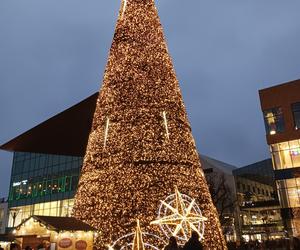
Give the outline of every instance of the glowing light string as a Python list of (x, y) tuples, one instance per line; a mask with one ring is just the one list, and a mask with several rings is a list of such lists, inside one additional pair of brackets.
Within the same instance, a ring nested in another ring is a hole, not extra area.
[[(158, 236), (153, 234), (147, 233), (142, 232), (140, 225), (139, 220), (137, 220), (137, 226), (135, 232), (123, 236), (115, 241), (112, 245), (108, 245), (108, 250), (115, 250), (115, 247), (118, 246), (120, 247), (120, 250), (142, 250), (149, 249), (160, 250), (159, 248), (149, 243), (145, 242), (144, 243), (144, 238), (148, 238), (152, 237), (153, 238), (157, 241), (162, 243), (166, 243)], [(132, 238), (133, 236), (133, 238), (132, 242), (128, 243), (123, 243), (122, 245), (118, 245), (123, 241), (128, 242), (128, 238)]]
[[(119, 0), (120, 6), (119, 16), (106, 68), (102, 86), (96, 106), (93, 120), (92, 133), (89, 137), (86, 154), (80, 176), (80, 181), (75, 198), (73, 213), (74, 217), (84, 221), (101, 232), (95, 239), (95, 245), (97, 249), (102, 249), (114, 239), (132, 232), (131, 224), (136, 218), (138, 208), (138, 215), (141, 222), (148, 226), (150, 222), (156, 219), (153, 215), (157, 212), (157, 204), (175, 185), (194, 194), (198, 194), (191, 213), (198, 214), (196, 208), (197, 199), (202, 212), (210, 220), (205, 224), (207, 235), (202, 244), (209, 249), (227, 249), (219, 221), (219, 217), (210, 196), (208, 186), (200, 172), (200, 165), (199, 156), (196, 150), (178, 82), (170, 55), (168, 53), (163, 31), (155, 5), (155, 0)], [(173, 211), (161, 203), (161, 216), (172, 215)], [(177, 226), (167, 225), (161, 225), (171, 236)], [(143, 241), (158, 246), (158, 239), (145, 237)], [(153, 226), (150, 232), (162, 234), (159, 226)], [(175, 208), (175, 195), (173, 200), (163, 200), (168, 204)], [(192, 199), (182, 196), (187, 208)], [(202, 232), (201, 222), (192, 224)], [(133, 238), (126, 239), (127, 244), (133, 242)], [(164, 120), (163, 111), (166, 111)], [(168, 231), (167, 226), (173, 230)]]
[(106, 123), (104, 137), (104, 147), (105, 149), (108, 137), (109, 123), (110, 122), (109, 118), (107, 118)]
[(167, 138), (169, 139), (169, 136), (168, 123), (166, 115), (166, 113), (167, 112), (163, 111), (163, 116), (164, 122), (166, 133)]
[(123, 0), (123, 7), (121, 16), (122, 20), (127, 6), (127, 0)]
[[(161, 201), (161, 205), (159, 211), (158, 219), (150, 223), (153, 225), (159, 225), (164, 233), (167, 237), (174, 236), (178, 237), (179, 240), (184, 241), (188, 240), (190, 236), (192, 231), (196, 231), (202, 240), (204, 232), (204, 221), (207, 221), (207, 218), (202, 215), (201, 211), (195, 201), (195, 199), (192, 199), (188, 196), (180, 193), (176, 186), (175, 190), (175, 194), (168, 197), (165, 201)], [(162, 216), (162, 210), (164, 210), (164, 214)], [(164, 226), (167, 226), (165, 231)], [(175, 203), (175, 206), (172, 205)]]
[(134, 238), (132, 249), (133, 250), (145, 250), (145, 248), (143, 240), (142, 232), (140, 227), (139, 220), (137, 220), (137, 225), (135, 233)]

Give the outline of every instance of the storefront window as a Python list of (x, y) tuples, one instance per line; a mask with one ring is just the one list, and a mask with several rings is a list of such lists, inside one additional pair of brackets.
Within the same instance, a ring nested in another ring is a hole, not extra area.
[[(77, 188), (78, 179), (82, 162), (82, 157), (63, 156), (31, 153), (24, 153), (16, 152), (14, 154), (14, 158), (12, 170), (11, 184), (9, 194), (9, 207), (15, 207), (22, 206), (25, 204), (31, 204), (38, 203), (44, 200), (54, 200), (61, 199), (61, 197), (68, 199), (72, 198)], [(61, 193), (65, 193), (62, 196)]]
[[(33, 215), (49, 216), (69, 216), (71, 213), (72, 208), (74, 204), (74, 199), (69, 199), (65, 200), (55, 201), (43, 203), (39, 203), (27, 206), (21, 206), (16, 208), (12, 208), (17, 211), (17, 216), (15, 222), (15, 226), (19, 225), (22, 221)], [(9, 227), (13, 226), (13, 222), (12, 213), (10, 213), (9, 218)]]
[(295, 128), (296, 130), (300, 129), (300, 102), (299, 102), (292, 104), (292, 110), (294, 118)]
[(281, 202), (281, 206), (285, 208), (292, 207), (300, 207), (300, 178), (292, 178), (294, 179), (281, 180), (277, 181), (277, 187), (279, 194), (279, 195)]
[(279, 133), (284, 131), (284, 122), (282, 110), (281, 108), (271, 108), (273, 109), (265, 110), (264, 113), (264, 117), (266, 130), (267, 134), (272, 135)]
[(271, 151), (273, 158), (275, 169), (284, 169), (291, 168), (300, 167), (300, 140), (292, 140), (294, 141), (285, 142), (271, 145)]
[(300, 236), (300, 219), (293, 219), (292, 222), (293, 234), (298, 237)]

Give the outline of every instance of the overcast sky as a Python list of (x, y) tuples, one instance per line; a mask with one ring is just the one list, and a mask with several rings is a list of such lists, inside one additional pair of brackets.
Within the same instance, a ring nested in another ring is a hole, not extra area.
[[(224, 0), (156, 0), (157, 5), (171, 54), (179, 80), (197, 144), (201, 153), (240, 167), (267, 158), (268, 152), (258, 94), (259, 89), (300, 78), (300, 26), (299, 17), (300, 1), (266, 0)], [(48, 118), (80, 101), (98, 90), (102, 81), (103, 73), (112, 39), (120, 2), (119, 0), (0, 0), (0, 145)], [(12, 154), (0, 151), (0, 196), (7, 195), (12, 161)]]

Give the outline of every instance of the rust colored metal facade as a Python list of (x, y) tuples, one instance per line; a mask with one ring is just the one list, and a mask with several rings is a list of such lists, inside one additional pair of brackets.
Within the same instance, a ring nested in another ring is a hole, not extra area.
[(274, 135), (266, 135), (268, 145), (281, 142), (286, 141), (292, 140), (300, 138), (300, 129), (295, 130), (293, 113), (292, 112), (292, 104), (300, 101), (300, 80), (294, 81), (282, 84), (272, 87), (260, 90), (259, 92), (262, 111), (277, 107), (281, 107), (283, 111), (283, 115), (285, 126), (285, 131)]
[(300, 237), (300, 125), (300, 80), (290, 82), (264, 89), (259, 91), (260, 99), (266, 127), (266, 137), (272, 157), (278, 195), (280, 200), (282, 217), (285, 222), (286, 229), (290, 237)]

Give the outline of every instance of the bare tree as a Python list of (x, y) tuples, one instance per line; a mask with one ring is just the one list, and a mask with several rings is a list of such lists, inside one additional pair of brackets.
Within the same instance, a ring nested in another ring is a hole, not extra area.
[(229, 215), (233, 215), (234, 214), (234, 210), (236, 199), (234, 196), (233, 190), (230, 188), (226, 181), (226, 178), (224, 173), (212, 172), (208, 173), (205, 173), (206, 179), (208, 184), (212, 199), (218, 211), (221, 224), (224, 226), (231, 222), (233, 216), (227, 216)]

